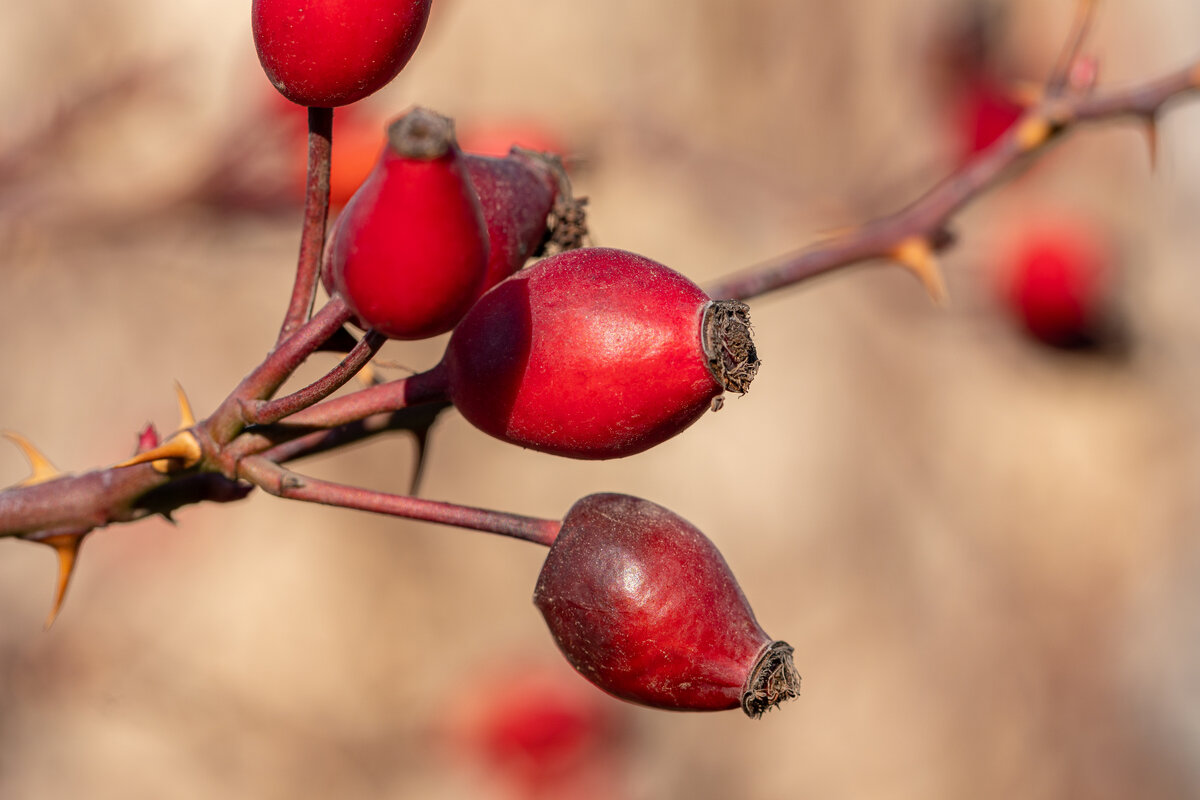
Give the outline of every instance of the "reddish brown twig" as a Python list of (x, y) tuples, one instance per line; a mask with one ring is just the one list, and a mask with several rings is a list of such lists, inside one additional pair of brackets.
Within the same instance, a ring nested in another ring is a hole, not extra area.
[(448, 398), (447, 373), (443, 364), (439, 363), (428, 371), (363, 389), (348, 395), (314, 405), (288, 417), (285, 421), (288, 425), (329, 428), (355, 421), (371, 415), (425, 404), (446, 402)]
[(268, 399), (288, 379), (310, 354), (316, 350), (352, 316), (341, 297), (334, 296), (314, 317), (277, 345), (261, 364), (247, 376), (200, 427), (217, 446), (228, 444), (244, 427), (246, 422), (242, 415), (242, 405), (247, 401)]
[(1028, 113), (1004, 136), (906, 208), (776, 262), (754, 266), (719, 280), (707, 288), (712, 297), (747, 300), (853, 264), (874, 259), (891, 259), (912, 267), (910, 253), (925, 249), (934, 253), (952, 241), (945, 228), (953, 215), (999, 181), (1015, 167), (1026, 163), (1064, 133), (1079, 124), (1132, 116), (1152, 123), (1168, 102), (1200, 88), (1200, 61), (1160, 79), (1127, 89), (1080, 96), (1049, 97)]
[(1045, 96), (1049, 98), (1059, 97), (1069, 85), (1072, 70), (1084, 46), (1100, 0), (1077, 0), (1072, 28), (1046, 83)]
[(307, 321), (311, 313), (321, 268), (329, 206), (331, 165), (333, 108), (308, 108), (308, 156), (303, 226), (296, 274), (291, 298), (278, 338), (280, 343)]
[(273, 400), (243, 400), (241, 406), (243, 419), (249, 424), (263, 425), (273, 423), (323, 400), (347, 382), (362, 369), (386, 341), (386, 337), (376, 331), (369, 331), (350, 351), (338, 366), (317, 381), (287, 396)]
[(239, 476), (259, 486), (270, 493), (285, 498), (355, 509), (416, 520), (420, 520), (504, 535), (549, 546), (553, 541), (561, 525), (560, 521), (535, 518), (400, 495), (372, 491), (302, 476), (260, 457), (250, 457), (239, 463)]

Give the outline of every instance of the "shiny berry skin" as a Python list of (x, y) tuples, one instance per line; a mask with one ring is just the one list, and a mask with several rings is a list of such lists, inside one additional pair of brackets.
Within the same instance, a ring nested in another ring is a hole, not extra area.
[(1025, 333), (1040, 343), (1056, 348), (1073, 349), (1092, 346), (1104, 335), (1112, 288), (1112, 266), (1101, 236), (1085, 224), (1065, 219), (1060, 219), (1030, 227), (1020, 233), (1007, 257), (1001, 276), (1001, 294), (1010, 312)]
[(392, 80), (411, 58), (426, 27), (432, 0), (253, 0), (251, 11), (252, 30), (259, 59), (271, 83), (288, 99), (303, 106), (332, 107), (350, 104), (375, 92)]
[(388, 143), (370, 175), (348, 203), (331, 231), (326, 267), (334, 290), (343, 296), (359, 323), (395, 339), (421, 339), (449, 331), (459, 320), (476, 297), (483, 279), (490, 249), (481, 210), (453, 136), (451, 121), (423, 109), (416, 109), (389, 125)]
[(594, 494), (580, 500), (570, 509), (544, 563), (533, 597), (561, 651), (579, 672), (598, 687), (622, 699), (653, 707), (682, 710), (721, 710), (741, 707), (752, 718), (798, 693), (800, 680), (792, 663), (792, 647), (772, 639), (761, 629), (741, 590), (717, 548), (698, 529), (666, 508), (639, 498), (617, 494)]
[(522, 447), (582, 459), (614, 458), (641, 452), (673, 436), (696, 421), (725, 390), (745, 392), (759, 364), (749, 333), (747, 311), (743, 303), (715, 303), (689, 279), (652, 260), (625, 251), (603, 248), (582, 248), (546, 258), (506, 279), (480, 298), (452, 334), (445, 355), (450, 397), (465, 418), (486, 433)]
[(522, 151), (515, 150), (503, 158), (466, 154), (464, 158), (468, 173), (480, 202), (489, 236), (490, 254), (481, 294), (522, 267), (547, 236), (547, 220), (553, 208), (558, 191), (558, 184), (550, 164)]

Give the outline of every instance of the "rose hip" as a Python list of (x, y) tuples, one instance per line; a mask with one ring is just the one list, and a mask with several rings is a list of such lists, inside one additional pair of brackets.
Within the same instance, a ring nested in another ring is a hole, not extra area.
[(1000, 291), (1007, 308), (1024, 331), (1035, 340), (1051, 347), (1073, 349), (1088, 347), (1098, 343), (1106, 336), (1112, 289), (1112, 264), (1102, 236), (1089, 225), (1064, 218), (1043, 221), (1020, 232), (1006, 257), (1000, 277)]
[(639, 498), (617, 494), (593, 494), (578, 501), (568, 513), (546, 559), (533, 598), (563, 654), (586, 679), (615, 696), (643, 705), (680, 710), (720, 710), (740, 707), (753, 718), (798, 694), (800, 679), (792, 662), (792, 648), (763, 632), (720, 552), (698, 529), (666, 508)]
[(252, 0), (251, 17), (255, 45), (263, 68), (273, 85), (288, 99), (303, 106), (332, 107), (350, 104), (377, 91), (393, 79), (411, 58), (426, 27), (432, 0)]
[(486, 291), (522, 267), (547, 236), (547, 222), (559, 192), (559, 182), (551, 163), (531, 152), (515, 149), (505, 158), (466, 154), (464, 159), (468, 173), (480, 202), (490, 242), (490, 252), (486, 274), (480, 293)]
[(331, 231), (326, 266), (334, 290), (342, 295), (360, 323), (395, 339), (420, 339), (451, 330), (473, 302), (483, 281), (489, 250), (487, 234), (479, 204), (454, 139), (452, 121), (423, 109), (416, 109), (389, 125), (388, 142), (373, 171), (348, 203)]
[(641, 452), (673, 436), (696, 421), (725, 390), (745, 393), (760, 364), (750, 336), (747, 306), (734, 301), (712, 301), (697, 285), (665, 266), (629, 252), (603, 248), (584, 248), (548, 257), (506, 279), (480, 299), (452, 333), (445, 357), (451, 399), (468, 421), (493, 437), (535, 450), (584, 459), (614, 458)]

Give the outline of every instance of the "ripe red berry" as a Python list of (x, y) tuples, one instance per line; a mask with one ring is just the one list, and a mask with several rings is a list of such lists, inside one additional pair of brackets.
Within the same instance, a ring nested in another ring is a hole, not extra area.
[(470, 307), (483, 280), (489, 249), (482, 213), (454, 139), (452, 121), (423, 109), (415, 109), (388, 126), (388, 143), (373, 171), (348, 203), (331, 232), (326, 265), (334, 290), (343, 296), (360, 323), (395, 339), (420, 339), (450, 330)]
[(745, 392), (760, 365), (749, 332), (748, 307), (733, 301), (714, 302), (690, 280), (658, 263), (626, 251), (602, 248), (583, 248), (548, 257), (506, 279), (477, 301), (452, 334), (444, 360), (452, 400), (466, 419), (488, 434), (523, 447), (576, 458), (599, 459), (627, 456), (659, 444), (695, 422), (725, 390)]
[(970, 157), (988, 148), (1005, 134), (1020, 118), (1025, 111), (1024, 107), (1013, 98), (1011, 93), (992, 78), (985, 75), (974, 79), (964, 86), (958, 110), (958, 124), (964, 157)]
[(377, 91), (393, 79), (410, 59), (424, 32), (432, 0), (252, 0), (251, 18), (254, 42), (265, 73), (278, 90), (290, 100), (304, 106), (333, 107), (355, 102)]
[(1112, 286), (1112, 266), (1100, 235), (1081, 223), (1060, 219), (1024, 230), (1007, 256), (1000, 276), (1002, 297), (1016, 320), (1027, 334), (1041, 343), (1057, 348), (1078, 348), (1095, 344), (1103, 334)]
[(506, 157), (500, 158), (471, 154), (465, 154), (466, 167), (480, 202), (490, 242), (490, 254), (485, 277), (480, 294), (521, 268), (547, 237), (547, 223), (562, 184), (561, 168), (535, 153), (514, 148)]
[(680, 710), (718, 710), (741, 707), (752, 718), (798, 694), (800, 679), (792, 662), (792, 647), (765, 635), (717, 547), (686, 520), (659, 505), (627, 495), (597, 494), (580, 499), (569, 511), (547, 557), (533, 597), (561, 651), (578, 671), (594, 684), (615, 696), (643, 705)]

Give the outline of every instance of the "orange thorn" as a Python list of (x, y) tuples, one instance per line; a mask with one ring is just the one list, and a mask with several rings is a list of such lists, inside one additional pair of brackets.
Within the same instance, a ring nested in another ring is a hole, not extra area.
[(1159, 150), (1158, 122), (1156, 116), (1151, 115), (1146, 118), (1144, 130), (1147, 137), (1147, 144), (1150, 167), (1152, 171), (1156, 170), (1158, 164)]
[(58, 561), (58, 574), (52, 609), (44, 624), (44, 629), (48, 631), (55, 621), (62, 607), (67, 589), (76, 566), (78, 553), (86, 534), (63, 534), (49, 537), (39, 541), (55, 549)]
[(913, 236), (899, 243), (890, 255), (898, 263), (914, 274), (921, 282), (933, 302), (939, 306), (948, 303), (948, 295), (942, 271), (928, 239), (922, 236)]
[(430, 427), (421, 427), (412, 431), (415, 442), (415, 455), (414, 466), (409, 487), (409, 495), (414, 497), (418, 495), (423, 476), (427, 457)]
[(1053, 130), (1049, 121), (1041, 116), (1028, 116), (1019, 122), (1016, 134), (1016, 140), (1022, 151), (1029, 152), (1044, 144), (1049, 138)]
[(192, 427), (196, 424), (196, 419), (189, 401), (184, 390), (177, 380), (175, 386), (180, 412), (181, 421), (179, 426), (180, 430)]
[(179, 461), (182, 468), (192, 467), (202, 459), (203, 452), (198, 440), (191, 431), (185, 430), (176, 434), (159, 446), (136, 455), (129, 459), (114, 465), (114, 468), (126, 467), (153, 461), (152, 465), (157, 471), (165, 473), (171, 469), (171, 461)]
[(52, 480), (62, 474), (60, 470), (55, 467), (44, 454), (39, 451), (29, 440), (17, 433), (10, 431), (4, 431), (0, 434), (11, 441), (21, 449), (29, 462), (32, 469), (31, 476), (16, 485), (21, 486), (28, 486)]

